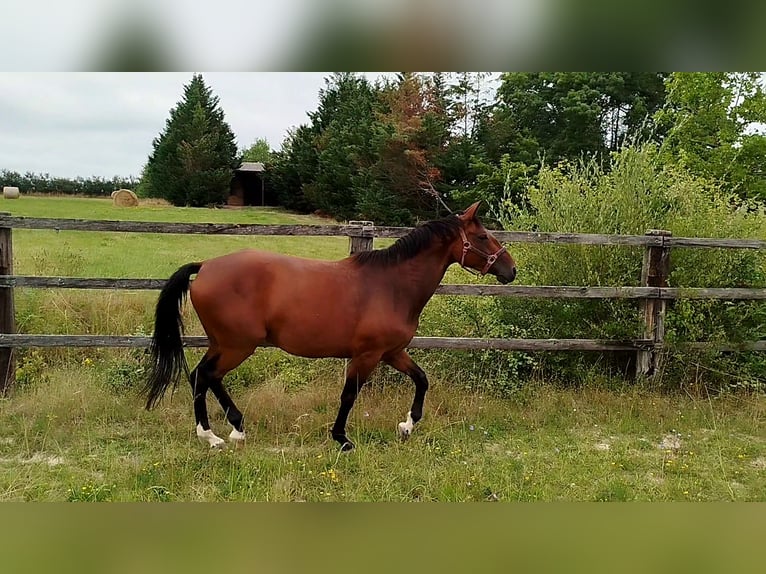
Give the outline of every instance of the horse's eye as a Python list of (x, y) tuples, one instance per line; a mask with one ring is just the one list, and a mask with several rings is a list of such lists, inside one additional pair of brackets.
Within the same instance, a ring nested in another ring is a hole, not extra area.
[(483, 241), (489, 240), (488, 239), (488, 235), (486, 234), (482, 234), (478, 236), (478, 240), (479, 239)]

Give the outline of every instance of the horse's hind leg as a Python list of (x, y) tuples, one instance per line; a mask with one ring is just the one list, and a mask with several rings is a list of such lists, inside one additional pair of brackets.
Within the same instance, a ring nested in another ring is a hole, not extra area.
[(407, 420), (398, 424), (398, 429), (399, 435), (402, 440), (406, 440), (411, 435), (415, 424), (422, 418), (424, 398), (428, 389), (428, 381), (424, 371), (413, 361), (406, 351), (403, 350), (391, 355), (384, 356), (383, 360), (388, 364), (397, 370), (409, 376), (415, 384), (415, 394), (411, 408), (407, 416)]
[(237, 442), (244, 441), (245, 437), (243, 422), (243, 416), (241, 412), (237, 407), (226, 390), (224, 388), (222, 384), (222, 379), (216, 378), (211, 383), (210, 388), (213, 392), (233, 429), (229, 435), (229, 439), (233, 442)]
[(225, 445), (225, 441), (219, 437), (211, 430), (208, 417), (206, 402), (206, 397), (207, 391), (213, 381), (218, 355), (214, 354), (209, 349), (202, 359), (190, 374), (190, 383), (192, 388), (194, 409), (196, 425), (196, 433), (198, 437), (203, 443), (207, 444), (212, 448), (221, 448)]
[(214, 374), (210, 382), (210, 388), (213, 392), (233, 429), (228, 438), (234, 443), (244, 441), (245, 437), (243, 422), (243, 416), (222, 384), (223, 378), (226, 374), (238, 366), (253, 353), (254, 348), (247, 349), (231, 349), (221, 350), (220, 354), (217, 358)]

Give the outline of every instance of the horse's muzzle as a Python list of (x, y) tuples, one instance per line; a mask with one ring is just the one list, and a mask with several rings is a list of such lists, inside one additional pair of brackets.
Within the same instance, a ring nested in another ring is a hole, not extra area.
[(510, 271), (504, 274), (499, 274), (496, 276), (499, 282), (503, 284), (507, 284), (513, 282), (516, 276), (517, 271), (514, 266)]

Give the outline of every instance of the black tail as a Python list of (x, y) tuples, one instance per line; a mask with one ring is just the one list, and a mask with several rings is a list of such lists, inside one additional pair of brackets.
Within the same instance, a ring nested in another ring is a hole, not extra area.
[(154, 332), (150, 346), (151, 360), (150, 369), (144, 391), (147, 396), (146, 409), (152, 409), (162, 397), (172, 382), (174, 387), (178, 384), (182, 372), (189, 374), (183, 348), (182, 337), (184, 329), (181, 314), (181, 308), (188, 292), (191, 276), (200, 270), (202, 263), (190, 263), (179, 268), (167, 281), (160, 294), (156, 308)]

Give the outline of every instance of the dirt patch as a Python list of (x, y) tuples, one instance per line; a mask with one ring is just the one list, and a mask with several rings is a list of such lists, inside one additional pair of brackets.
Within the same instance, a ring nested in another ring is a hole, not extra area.
[(43, 453), (34, 453), (30, 458), (25, 460), (21, 460), (21, 462), (31, 464), (44, 463), (50, 466), (56, 466), (60, 465), (64, 463), (64, 459), (62, 457), (51, 455), (47, 455)]
[(65, 463), (63, 457), (41, 453), (34, 453), (30, 458), (24, 458), (19, 455), (12, 457), (8, 457), (0, 458), (0, 463), (42, 464), (46, 464), (50, 466), (57, 466)]
[(672, 434), (672, 433), (664, 436), (662, 440), (658, 446), (661, 450), (671, 450), (676, 451), (680, 450), (682, 446), (679, 434)]

